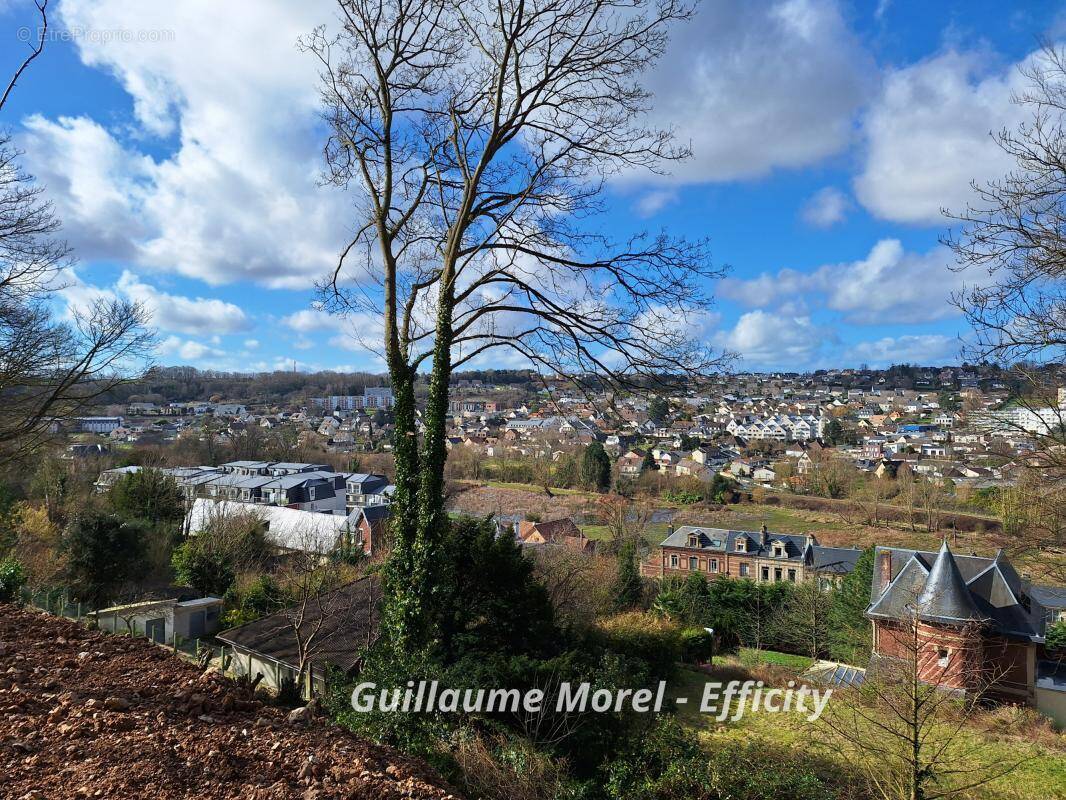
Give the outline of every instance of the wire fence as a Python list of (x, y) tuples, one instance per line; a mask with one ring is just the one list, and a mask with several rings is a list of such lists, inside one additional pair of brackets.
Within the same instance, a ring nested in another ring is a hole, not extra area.
[[(162, 626), (151, 624), (158, 618), (150, 619), (142, 603), (98, 609), (87, 603), (75, 600), (67, 587), (51, 587), (33, 590), (22, 588), (21, 597), (23, 603), (53, 615), (67, 618), (114, 635), (125, 635), (144, 638), (194, 661), (205, 662), (213, 659), (222, 652), (221, 645), (210, 636), (196, 637), (181, 636), (168, 628), (164, 611)], [(165, 601), (159, 601), (159, 608), (164, 609)]]

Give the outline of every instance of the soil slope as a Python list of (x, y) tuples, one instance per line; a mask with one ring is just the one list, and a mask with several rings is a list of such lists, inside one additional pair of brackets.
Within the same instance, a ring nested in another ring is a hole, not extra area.
[(64, 619), (0, 603), (0, 783), (0, 797), (32, 799), (85, 797), (164, 800), (175, 798), (241, 798), (247, 800), (357, 798), (454, 798), (444, 782), (424, 763), (360, 739), (322, 721), (290, 722), (284, 710), (265, 705), (215, 673), (202, 674), (194, 665), (145, 640), (103, 634)]

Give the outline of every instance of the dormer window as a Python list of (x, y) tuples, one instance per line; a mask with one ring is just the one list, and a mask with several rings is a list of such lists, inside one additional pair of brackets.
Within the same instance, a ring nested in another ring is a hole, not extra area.
[(739, 552), (746, 552), (746, 539), (742, 537), (736, 540), (736, 550)]
[(773, 546), (773, 557), (781, 557), (785, 556), (785, 548), (783, 544), (779, 542), (775, 542)]
[(698, 535), (694, 534), (690, 534), (688, 540), (688, 546), (691, 548), (695, 548), (699, 546), (699, 539)]

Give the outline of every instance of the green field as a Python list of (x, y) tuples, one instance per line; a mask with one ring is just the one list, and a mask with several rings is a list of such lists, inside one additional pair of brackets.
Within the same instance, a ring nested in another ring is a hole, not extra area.
[[(784, 751), (795, 758), (807, 761), (818, 771), (827, 775), (847, 771), (852, 764), (847, 751), (838, 741), (829, 737), (827, 728), (820, 722), (811, 723), (800, 713), (749, 713), (736, 722), (717, 723), (711, 714), (700, 713), (699, 703), (706, 681), (724, 681), (751, 677), (735, 658), (727, 657), (709, 674), (686, 668), (680, 670), (668, 690), (668, 697), (688, 697), (688, 703), (676, 706), (678, 720), (693, 731), (707, 748), (728, 747), (732, 744), (754, 740), (769, 751)], [(979, 789), (956, 796), (978, 800), (1063, 800), (1066, 796), (1066, 735), (1062, 736), (1061, 747), (1053, 748), (1015, 736), (998, 735), (978, 730), (967, 729), (964, 734), (965, 745), (973, 751), (982, 763), (994, 764), (1022, 763), (1010, 773)]]

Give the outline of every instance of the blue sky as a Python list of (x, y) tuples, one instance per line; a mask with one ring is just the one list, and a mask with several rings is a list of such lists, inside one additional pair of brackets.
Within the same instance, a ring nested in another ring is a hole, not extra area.
[[(629, 177), (612, 185), (602, 226), (615, 235), (646, 229), (710, 238), (716, 261), (732, 266), (730, 278), (716, 287), (717, 309), (702, 333), (711, 344), (738, 352), (749, 369), (802, 369), (902, 362), (953, 363), (965, 328), (946, 298), (980, 276), (954, 273), (938, 240), (948, 226), (938, 210), (965, 206), (969, 181), (997, 177), (1010, 167), (988, 136), (1027, 117), (1009, 98), (1025, 84), (1019, 71), (1040, 40), (1066, 37), (1066, 16), (1054, 2), (836, 2), (825, 0), (729, 3), (705, 0), (694, 22), (677, 32), (667, 55), (646, 81), (655, 94), (654, 119), (691, 144), (695, 157), (665, 178)], [(159, 333), (158, 362), (234, 370), (292, 368), (382, 369), (379, 359), (361, 348), (344, 324), (311, 309), (314, 280), (328, 269), (351, 226), (348, 197), (316, 186), (321, 143), (314, 64), (293, 46), (297, 36), (333, 19), (330, 2), (186, 0), (178, 5), (132, 0), (59, 0), (52, 12), (55, 36), (24, 78), (0, 118), (13, 133), (30, 168), (47, 186), (80, 261), (63, 301), (75, 305), (101, 293), (135, 298), (151, 309)], [(0, 0), (0, 65), (6, 74), (18, 64), (28, 26), (36, 26), (31, 0)]]

